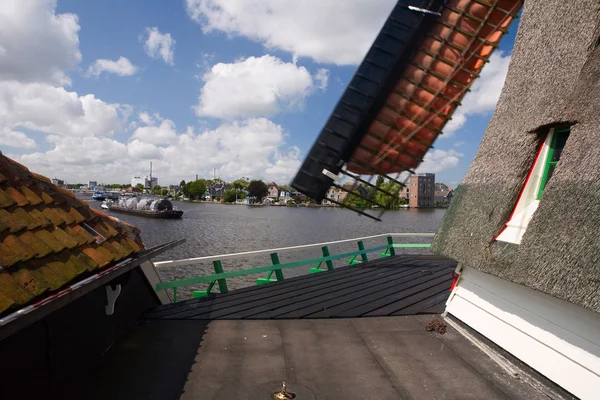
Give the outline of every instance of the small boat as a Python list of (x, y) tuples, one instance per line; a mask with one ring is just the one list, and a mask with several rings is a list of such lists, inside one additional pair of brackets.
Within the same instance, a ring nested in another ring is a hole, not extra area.
[(106, 210), (110, 210), (110, 207), (113, 203), (113, 201), (109, 199), (105, 199), (100, 206), (101, 208)]
[(174, 208), (172, 203), (166, 199), (138, 199), (134, 197), (129, 199), (124, 198), (120, 199), (118, 203), (112, 203), (107, 204), (109, 210), (113, 212), (117, 212), (151, 218), (164, 219), (178, 219), (182, 217), (183, 211)]
[(91, 196), (93, 200), (104, 201), (108, 196), (106, 192), (93, 192), (95, 193)]
[(114, 200), (118, 200), (119, 196), (117, 193), (105, 192), (101, 191), (103, 192), (96, 192), (92, 195), (92, 199), (100, 201), (103, 201), (107, 199)]

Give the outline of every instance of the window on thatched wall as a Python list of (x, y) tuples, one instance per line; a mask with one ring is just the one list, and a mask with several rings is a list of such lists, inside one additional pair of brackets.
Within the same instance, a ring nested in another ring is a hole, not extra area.
[(561, 127), (559, 128), (552, 128), (549, 132), (540, 149), (527, 178), (514, 210), (510, 218), (505, 227), (496, 240), (516, 244), (520, 244), (523, 236), (532, 217), (538, 206), (545, 188), (551, 177), (558, 162), (569, 135), (570, 127)]
[(537, 200), (540, 200), (547, 183), (551, 177), (558, 162), (570, 133), (570, 127), (565, 127), (563, 128), (555, 128), (552, 137), (552, 141), (545, 165), (540, 187), (537, 196)]

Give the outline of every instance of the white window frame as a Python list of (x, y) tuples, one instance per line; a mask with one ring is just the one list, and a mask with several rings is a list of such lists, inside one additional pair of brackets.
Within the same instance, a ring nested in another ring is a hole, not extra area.
[(537, 197), (542, 182), (546, 164), (555, 132), (553, 127), (549, 132), (538, 154), (515, 207), (513, 213), (502, 232), (498, 236), (495, 240), (509, 243), (520, 244), (530, 222), (541, 201)]

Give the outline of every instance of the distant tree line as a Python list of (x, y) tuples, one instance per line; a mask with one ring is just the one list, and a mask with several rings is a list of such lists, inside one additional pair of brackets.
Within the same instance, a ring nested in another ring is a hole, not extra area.
[(365, 184), (361, 184), (353, 191), (358, 193), (357, 194), (351, 193), (346, 196), (343, 202), (343, 204), (351, 206), (355, 208), (362, 209), (368, 208), (375, 205), (371, 202), (375, 202), (386, 209), (396, 209), (400, 207), (400, 205), (406, 204), (406, 200), (400, 196), (400, 191), (402, 190), (402, 186), (398, 183), (391, 180), (386, 180), (383, 176), (379, 175), (376, 180), (375, 188)]

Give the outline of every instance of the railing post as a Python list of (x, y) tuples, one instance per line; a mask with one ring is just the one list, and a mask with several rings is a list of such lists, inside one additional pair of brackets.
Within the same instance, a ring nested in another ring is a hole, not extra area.
[[(273, 265), (277, 265), (280, 264), (279, 258), (277, 253), (271, 253), (270, 255)], [(275, 272), (277, 280), (277, 281), (281, 281), (284, 279), (283, 274), (281, 269), (276, 269)]]
[(390, 256), (395, 256), (395, 250), (393, 246), (393, 240), (392, 236), (387, 236), (387, 242)]
[[(324, 257), (329, 257), (330, 255), (328, 248), (328, 246), (323, 246), (322, 249), (322, 253)], [(331, 260), (327, 260), (326, 263), (327, 268), (329, 271), (333, 271), (334, 269), (333, 263)]]
[(177, 289), (175, 286), (173, 289), (173, 303), (176, 303), (177, 299)]
[[(228, 289), (226, 279), (218, 279), (218, 284), (220, 293), (227, 293)], [(220, 274), (218, 273), (223, 273), (222, 263), (218, 260), (214, 260), (213, 263), (215, 273)]]
[[(358, 249), (361, 251), (365, 250), (365, 249), (364, 245), (362, 241), (358, 241)], [(362, 253), (361, 256), (362, 262), (367, 262), (368, 260), (367, 254), (366, 253)]]

